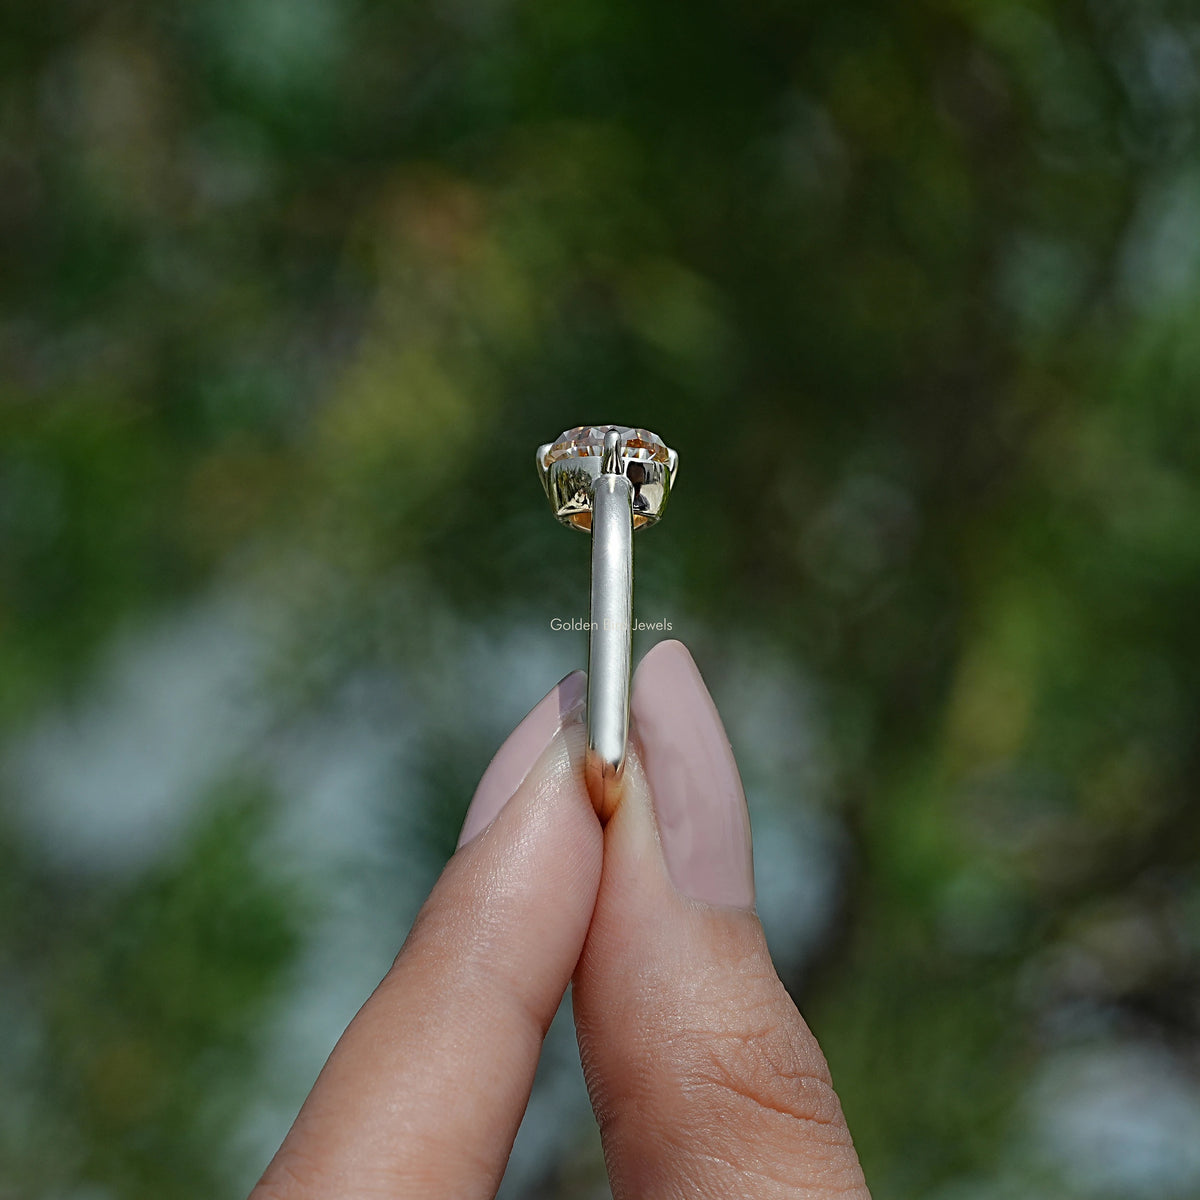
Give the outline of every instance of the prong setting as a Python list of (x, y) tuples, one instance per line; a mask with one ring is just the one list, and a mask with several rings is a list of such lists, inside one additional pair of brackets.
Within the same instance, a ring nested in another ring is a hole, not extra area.
[[(638, 529), (657, 523), (665, 509), (678, 464), (678, 456), (655, 435), (643, 429), (620, 426), (582, 426), (564, 433), (557, 441), (539, 447), (536, 460), (540, 478), (556, 516), (562, 523), (585, 532), (591, 530), (593, 498), (596, 481), (604, 473), (624, 474), (631, 484), (633, 500), (633, 528)], [(607, 434), (616, 433), (615, 465), (609, 457), (605, 445)]]
[(548, 468), (546, 462), (547, 456), (554, 443), (546, 443), (538, 447), (535, 457), (535, 465), (545, 493), (548, 498), (550, 494)]

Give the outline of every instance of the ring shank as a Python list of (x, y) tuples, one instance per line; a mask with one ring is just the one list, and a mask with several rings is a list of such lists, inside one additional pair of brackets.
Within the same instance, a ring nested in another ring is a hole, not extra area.
[(588, 700), (588, 750), (585, 770), (589, 791), (603, 819), (615, 808), (624, 763), (628, 728), (632, 611), (632, 549), (633, 517), (631, 484), (624, 475), (604, 473), (595, 480), (592, 508), (592, 554)]

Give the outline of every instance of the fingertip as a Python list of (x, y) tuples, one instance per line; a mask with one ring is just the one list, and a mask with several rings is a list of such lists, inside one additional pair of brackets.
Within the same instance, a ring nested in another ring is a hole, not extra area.
[(692, 657), (685, 644), (681, 640), (668, 638), (655, 643), (645, 655), (639, 665), (639, 669), (647, 663), (651, 663), (663, 657), (676, 657), (681, 655), (692, 661)]
[(586, 672), (577, 669), (566, 676), (547, 693), (521, 721), (496, 752), (482, 776), (468, 808), (458, 842), (459, 847), (466, 845), (493, 821), (529, 774), (558, 731), (570, 723), (581, 719), (586, 695)]
[(715, 906), (753, 909), (755, 901), (751, 828), (745, 797), (736, 761), (717, 708), (688, 649), (679, 641), (658, 642), (639, 666), (631, 696), (631, 722), (637, 732), (666, 864), (675, 886), (687, 897)]

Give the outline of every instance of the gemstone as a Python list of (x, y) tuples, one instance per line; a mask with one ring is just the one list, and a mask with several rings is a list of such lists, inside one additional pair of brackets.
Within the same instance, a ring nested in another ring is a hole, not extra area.
[(548, 448), (543, 459), (543, 466), (548, 469), (553, 463), (568, 459), (602, 455), (604, 439), (607, 432), (614, 430), (622, 437), (621, 456), (627, 461), (650, 461), (664, 464), (668, 462), (668, 449), (659, 437), (645, 429), (620, 425), (591, 425), (577, 427), (566, 431)]

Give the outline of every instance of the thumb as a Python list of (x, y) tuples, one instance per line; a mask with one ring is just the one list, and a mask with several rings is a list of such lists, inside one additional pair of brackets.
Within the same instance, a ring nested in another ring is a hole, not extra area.
[(596, 906), (572, 994), (585, 1073), (600, 1127), (614, 1196), (811, 1197), (868, 1200), (867, 1188), (821, 1051), (775, 972), (755, 914), (749, 823), (740, 781), (719, 717), (688, 651), (678, 642), (655, 646), (637, 670), (631, 705), (637, 744), (631, 748), (622, 803), (605, 829), (604, 867)]

